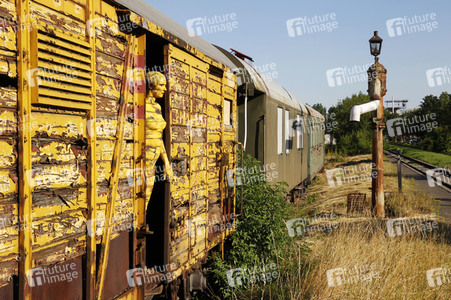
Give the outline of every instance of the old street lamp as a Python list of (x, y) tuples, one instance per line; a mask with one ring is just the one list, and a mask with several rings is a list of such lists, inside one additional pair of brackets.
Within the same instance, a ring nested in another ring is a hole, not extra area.
[(387, 71), (383, 65), (378, 62), (378, 56), (381, 50), (382, 39), (378, 35), (378, 31), (374, 31), (374, 36), (369, 40), (371, 53), (375, 58), (375, 63), (368, 68), (368, 90), (370, 102), (355, 106), (351, 109), (350, 120), (360, 122), (360, 115), (368, 112), (372, 112), (372, 138), (373, 142), (372, 149), (372, 209), (373, 215), (379, 218), (385, 218), (384, 181), (383, 156), (383, 131), (385, 127), (383, 105), (383, 97), (386, 93), (386, 75)]
[(369, 40), (370, 46), (371, 55), (375, 56), (375, 57), (379, 55), (381, 50), (381, 47), (383, 39), (378, 36), (378, 31), (374, 31), (374, 36)]

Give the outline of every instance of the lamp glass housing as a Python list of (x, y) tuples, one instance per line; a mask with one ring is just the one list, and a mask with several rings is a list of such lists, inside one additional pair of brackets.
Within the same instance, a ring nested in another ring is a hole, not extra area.
[(369, 41), (370, 45), (370, 49), (371, 55), (376, 56), (380, 55), (382, 42), (383, 40), (378, 35), (378, 31), (374, 31), (374, 35)]

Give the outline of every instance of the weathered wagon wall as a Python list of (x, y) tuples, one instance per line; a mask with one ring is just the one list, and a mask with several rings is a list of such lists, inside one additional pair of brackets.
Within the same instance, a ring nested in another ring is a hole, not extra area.
[(324, 119), (316, 116), (311, 115), (309, 118), (309, 124), (308, 122), (309, 130), (309, 150), (310, 154), (309, 169), (309, 178), (311, 181), (322, 168), (323, 168), (325, 159), (325, 145), (324, 132), (325, 128), (324, 123)]
[(221, 243), (230, 229), (233, 224), (234, 200), (235, 188), (227, 186), (226, 171), (236, 168), (235, 154), (236, 130), (236, 84), (232, 75), (225, 70), (213, 71), (210, 65), (189, 54), (168, 46), (165, 59), (168, 69), (169, 84), (168, 97), (170, 108), (171, 140), (171, 154), (177, 177), (171, 188), (170, 218), (171, 222), (170, 263), (177, 267), (175, 274), (179, 275), (189, 270), (205, 259), (208, 250)]
[[(88, 120), (88, 112), (75, 104), (65, 108), (58, 105), (33, 105), (31, 120), (19, 120), (17, 110), (17, 58), (16, 38), (19, 30), (30, 29), (17, 27), (17, 15), (14, 1), (6, 0), (0, 3), (0, 107), (0, 270), (0, 287), (9, 284), (12, 275), (17, 274), (18, 250), (18, 179), (18, 129), (22, 122), (31, 128), (32, 136), (32, 170), (27, 176), (31, 178), (33, 204), (32, 227), (27, 229), (32, 231), (33, 267), (43, 267), (80, 257), (86, 252), (87, 220), (87, 191), (88, 187), (87, 176), (87, 142), (94, 126), (97, 131), (97, 197), (96, 202), (98, 225), (103, 224), (116, 131), (118, 107), (123, 74), (126, 45), (125, 35), (118, 30), (117, 15), (114, 7), (98, 0), (96, 10), (98, 18), (90, 23), (86, 10), (86, 0), (30, 1), (30, 18), (35, 28), (41, 28), (37, 42), (48, 48), (35, 54), (39, 64), (57, 67), (57, 71), (73, 70), (73, 77), (67, 77), (67, 83), (81, 89), (83, 71), (76, 61), (77, 57), (77, 40), (88, 42), (89, 29), (96, 28), (96, 62), (97, 84), (96, 98), (97, 120)], [(133, 124), (127, 122), (120, 171), (119, 195), (116, 207), (113, 238), (130, 229), (133, 210), (133, 185), (130, 181), (129, 169), (133, 169)], [(60, 90), (52, 86), (49, 98), (57, 101)], [(98, 243), (103, 230), (97, 227)], [(52, 51), (53, 43), (58, 43), (58, 50)], [(76, 97), (79, 90), (68, 91)], [(132, 102), (128, 107), (133, 118)], [(67, 39), (57, 39), (63, 33)], [(83, 263), (80, 258), (77, 263)]]
[(1, 272), (0, 279), (0, 290), (2, 294), (8, 295), (12, 295), (12, 287), (11, 276), (17, 274), (18, 270), (18, 217), (18, 179), (17, 168), (18, 164), (17, 153), (17, 90), (16, 86), (17, 66), (16, 58), (17, 52), (15, 27), (16, 29), (16, 10), (14, 1), (0, 1), (0, 117), (0, 268)]
[[(119, 181), (112, 228), (113, 234), (104, 295), (106, 299), (114, 298), (129, 288), (124, 274), (132, 261), (138, 266), (142, 253), (136, 237), (136, 226), (145, 220), (143, 163), (145, 159), (144, 104), (145, 87), (143, 79), (135, 74), (126, 77), (126, 54), (133, 53), (133, 67), (144, 69), (146, 36), (136, 37), (134, 44), (120, 29), (117, 8), (108, 1), (95, 1), (96, 19), (89, 19), (88, 0), (30, 0), (31, 28), (22, 28), (18, 23), (15, 0), (1, 0), (0, 5), (0, 271), (0, 298), (13, 293), (13, 276), (18, 274), (19, 248), (19, 226), (25, 221), (18, 218), (19, 185), (24, 180), (18, 176), (19, 164), (19, 138), (23, 129), (30, 130), (32, 143), (31, 158), (32, 170), (26, 174), (32, 188), (32, 212), (27, 230), (31, 233), (32, 268), (44, 268), (55, 265), (74, 263), (80, 278), (59, 287), (63, 291), (53, 294), (62, 297), (72, 290), (75, 298), (81, 298), (88, 283), (82, 282), (89, 266), (87, 259), (90, 237), (90, 205), (94, 206), (96, 223), (95, 234), (98, 245), (101, 241), (112, 170), (112, 160), (116, 142), (120, 96), (128, 99), (123, 146), (120, 152)], [(213, 61), (184, 42), (170, 37), (166, 44), (179, 43), (178, 47), (171, 46), (175, 54), (167, 53), (169, 78), (169, 110), (166, 115), (170, 145), (168, 149), (177, 177), (169, 186), (170, 209), (167, 218), (171, 222), (169, 245), (169, 263), (175, 263), (177, 276), (197, 265), (206, 258), (207, 251), (223, 242), (233, 223), (235, 187), (227, 185), (226, 171), (236, 167), (236, 79), (221, 63)], [(31, 57), (33, 68), (26, 81), (31, 85), (32, 108), (29, 120), (19, 120), (18, 77), (17, 40), (23, 30), (29, 31), (32, 49), (26, 49)], [(33, 298), (51, 294), (52, 286), (32, 287)], [(89, 142), (94, 134), (96, 142), (94, 164), (90, 163)], [(162, 36), (168, 33), (145, 21), (153, 33)], [(97, 188), (94, 199), (89, 198), (90, 188), (95, 183)], [(94, 34), (96, 42), (94, 50), (88, 42)], [(91, 168), (97, 169), (93, 181), (89, 181)], [(133, 243), (128, 235), (134, 225), (135, 229)], [(95, 106), (95, 119), (90, 118), (90, 109)], [(95, 64), (91, 64), (91, 54), (95, 54)], [(90, 87), (95, 84), (94, 95)], [(183, 47), (192, 49), (189, 54)]]
[(18, 268), (17, 260), (18, 258), (18, 204), (17, 147), (17, 129), (16, 125), (17, 96), (17, 92), (16, 88), (10, 87), (0, 87), (0, 268), (2, 275), (0, 278), (0, 288), (8, 284), (12, 275), (17, 274)]

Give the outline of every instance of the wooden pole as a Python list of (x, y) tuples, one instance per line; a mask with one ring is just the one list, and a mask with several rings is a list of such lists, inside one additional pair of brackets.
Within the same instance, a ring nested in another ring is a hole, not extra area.
[(399, 192), (402, 192), (402, 175), (401, 162), (401, 158), (402, 150), (398, 148), (397, 164), (398, 178), (398, 188)]

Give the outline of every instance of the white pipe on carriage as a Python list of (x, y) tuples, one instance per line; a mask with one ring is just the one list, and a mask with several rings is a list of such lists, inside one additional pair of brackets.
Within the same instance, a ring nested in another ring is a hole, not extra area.
[(373, 111), (378, 109), (380, 102), (379, 100), (375, 100), (370, 102), (352, 107), (350, 114), (350, 121), (359, 122), (360, 122), (360, 118), (361, 114), (362, 114)]
[(244, 137), (243, 146), (243, 150), (246, 151), (247, 135), (247, 99), (248, 101), (247, 92), (247, 82), (245, 88), (246, 89), (245, 93), (245, 97), (244, 114)]

